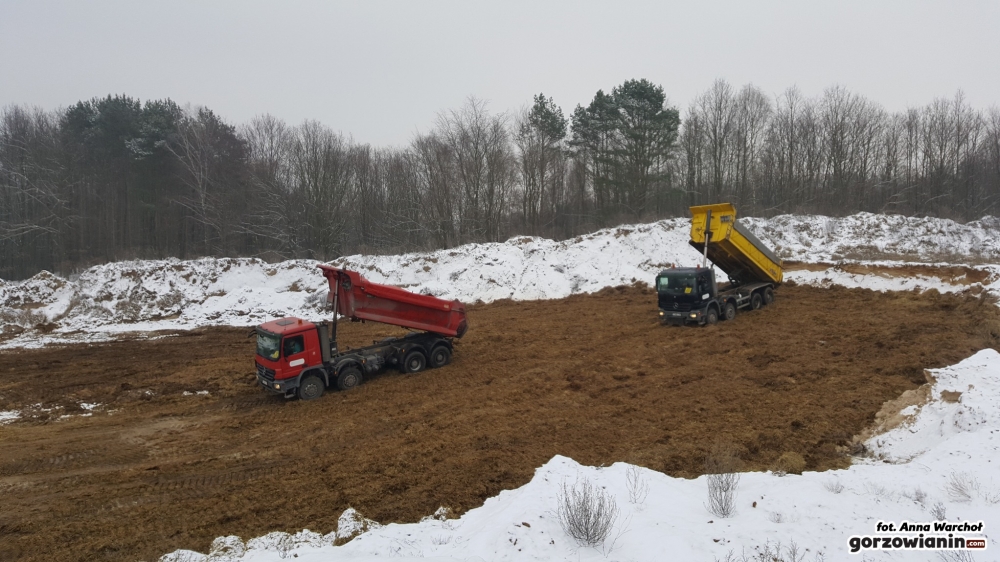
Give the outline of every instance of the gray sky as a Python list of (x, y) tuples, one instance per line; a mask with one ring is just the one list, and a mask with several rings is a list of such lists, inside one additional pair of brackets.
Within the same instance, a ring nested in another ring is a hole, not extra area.
[(577, 104), (587, 105), (599, 88), (608, 91), (629, 78), (645, 78), (663, 86), (671, 103), (683, 109), (719, 77), (738, 87), (751, 82), (774, 96), (794, 84), (808, 97), (838, 83), (893, 110), (924, 105), (936, 97), (952, 97), (960, 87), (971, 104), (983, 110), (1000, 102), (1000, 1), (852, 1), (520, 2), (314, 1), (148, 2), (0, 0), (0, 105), (25, 104), (52, 109), (113, 92), (146, 100), (169, 97), (180, 104), (205, 105), (235, 125), (267, 112), (294, 124), (313, 118), (364, 143), (406, 145), (416, 132), (429, 132), (439, 111), (458, 108), (470, 94), (488, 101), (491, 111), (515, 110), (530, 103), (534, 93), (545, 92), (569, 115)]

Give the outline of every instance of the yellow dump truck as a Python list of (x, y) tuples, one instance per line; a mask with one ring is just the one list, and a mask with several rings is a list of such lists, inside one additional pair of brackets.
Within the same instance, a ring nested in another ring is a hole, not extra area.
[[(664, 324), (715, 324), (719, 319), (732, 320), (740, 309), (755, 310), (774, 302), (774, 290), (783, 282), (782, 261), (763, 243), (737, 221), (735, 207), (728, 203), (690, 207), (692, 218), (690, 244), (703, 254), (702, 266), (693, 268), (671, 268), (660, 272), (656, 279), (660, 319)], [(714, 269), (707, 266), (708, 259), (728, 275), (730, 283), (720, 286), (716, 282)]]

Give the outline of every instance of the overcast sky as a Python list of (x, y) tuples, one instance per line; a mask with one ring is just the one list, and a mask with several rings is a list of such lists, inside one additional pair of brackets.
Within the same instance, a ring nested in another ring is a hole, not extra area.
[(362, 142), (384, 145), (406, 145), (417, 132), (429, 132), (439, 111), (458, 108), (470, 94), (488, 101), (491, 111), (512, 111), (529, 104), (533, 95), (544, 91), (569, 115), (577, 104), (587, 105), (599, 88), (608, 91), (629, 78), (645, 78), (663, 86), (671, 103), (683, 109), (718, 77), (738, 86), (751, 82), (774, 96), (794, 84), (807, 96), (819, 96), (826, 87), (840, 84), (893, 110), (922, 105), (962, 89), (973, 106), (984, 109), (1000, 103), (1000, 1), (832, 1), (538, 2), (295, 1), (108, 2), (0, 0), (0, 106), (24, 104), (53, 109), (116, 92), (144, 100), (170, 98), (180, 104), (205, 105), (235, 125), (267, 112), (293, 124), (313, 118)]

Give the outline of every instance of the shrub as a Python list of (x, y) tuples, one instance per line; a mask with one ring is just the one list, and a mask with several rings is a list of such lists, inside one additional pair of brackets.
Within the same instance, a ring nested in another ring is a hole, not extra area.
[(708, 491), (708, 500), (707, 509), (714, 515), (721, 518), (727, 518), (734, 514), (737, 494), (740, 477), (738, 472), (742, 465), (736, 450), (731, 446), (717, 443), (706, 457), (706, 467)]
[(630, 466), (627, 470), (626, 476), (627, 478), (627, 487), (629, 494), (629, 502), (636, 505), (641, 505), (646, 499), (649, 489), (648, 483), (642, 477), (637, 466)]
[(844, 489), (844, 485), (838, 480), (833, 480), (825, 483), (824, 485), (825, 489), (835, 494), (840, 494)]
[(1000, 493), (993, 490), (982, 485), (976, 476), (966, 473), (952, 473), (945, 490), (952, 501), (961, 502), (968, 502), (978, 497), (980, 499), (988, 503), (993, 504), (1000, 503)]
[(600, 487), (594, 485), (585, 478), (570, 486), (564, 481), (557, 495), (557, 513), (561, 528), (582, 546), (601, 546), (610, 534), (619, 516), (619, 510), (613, 497)]
[(942, 502), (939, 501), (938, 500), (930, 511), (931, 515), (938, 521), (943, 521), (947, 520), (946, 512), (946, 508)]
[[(767, 541), (762, 545), (757, 545), (750, 554), (744, 549), (741, 555), (736, 555), (734, 551), (730, 551), (722, 560), (715, 558), (716, 562), (805, 562), (807, 549), (801, 549), (794, 541), (790, 541), (788, 546), (784, 548), (780, 541), (774, 543)], [(815, 553), (813, 560), (817, 562), (824, 562), (825, 554), (820, 551)]]

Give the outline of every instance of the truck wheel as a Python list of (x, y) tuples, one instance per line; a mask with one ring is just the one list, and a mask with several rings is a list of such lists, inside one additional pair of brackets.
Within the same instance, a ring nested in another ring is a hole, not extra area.
[(345, 391), (357, 386), (362, 382), (362, 374), (355, 365), (342, 369), (337, 378), (336, 384), (339, 390)]
[(717, 323), (719, 318), (718, 310), (713, 306), (708, 309), (706, 314), (705, 321), (706, 325), (713, 325)]
[(436, 368), (446, 365), (450, 362), (451, 357), (451, 353), (449, 349), (442, 345), (432, 350), (430, 361), (431, 367)]
[(426, 366), (426, 359), (422, 352), (417, 350), (413, 350), (406, 355), (403, 362), (402, 369), (404, 373), (416, 373), (422, 371)]
[(316, 375), (307, 375), (301, 382), (299, 387), (297, 393), (300, 400), (312, 400), (320, 397), (324, 393), (325, 385), (321, 378)]
[(763, 297), (763, 305), (771, 305), (774, 301), (774, 294), (773, 290), (769, 287), (764, 290)]
[(762, 305), (762, 298), (760, 292), (754, 292), (751, 297), (751, 309), (756, 310), (760, 309)]
[(723, 318), (728, 321), (734, 319), (737, 313), (736, 307), (734, 303), (730, 301), (725, 304)]

